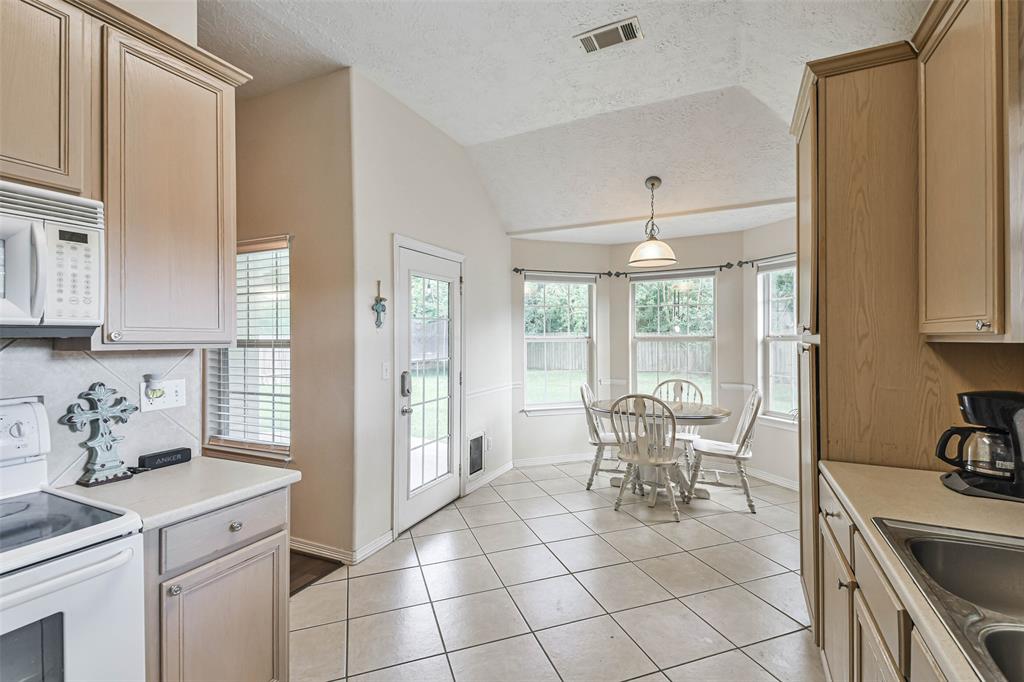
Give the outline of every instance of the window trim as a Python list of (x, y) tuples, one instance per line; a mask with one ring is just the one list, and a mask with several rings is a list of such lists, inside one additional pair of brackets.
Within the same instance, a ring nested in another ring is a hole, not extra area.
[[(592, 275), (568, 275), (534, 274), (527, 272), (523, 277), (521, 310), (522, 314), (521, 330), (523, 339), (522, 348), (523, 373), (522, 390), (522, 404), (520, 412), (528, 416), (547, 414), (565, 414), (580, 408), (579, 400), (575, 399), (566, 402), (532, 403), (528, 402), (528, 345), (530, 341), (575, 341), (586, 340), (587, 348), (587, 383), (596, 391), (596, 362), (597, 358), (596, 329), (596, 313), (597, 277)], [(547, 283), (586, 284), (589, 286), (588, 315), (588, 337), (564, 337), (530, 336), (526, 334), (526, 306), (525, 285), (529, 281)]]
[[(705, 396), (705, 402), (715, 404), (718, 393), (718, 321), (717, 317), (718, 307), (718, 271), (701, 269), (659, 274), (631, 274), (629, 280), (629, 325), (630, 355), (629, 359), (630, 371), (629, 385), (632, 392), (639, 392), (638, 377), (637, 347), (639, 341), (672, 342), (678, 341), (711, 342), (711, 396)], [(667, 281), (690, 279), (702, 279), (708, 277), (712, 279), (713, 295), (712, 307), (713, 311), (713, 334), (709, 336), (643, 334), (636, 334), (635, 317), (636, 308), (635, 301), (635, 285), (640, 282)]]
[[(222, 437), (210, 434), (209, 413), (210, 403), (208, 377), (210, 354), (238, 348), (237, 325), (236, 320), (236, 332), (233, 346), (222, 348), (204, 349), (201, 363), (202, 373), (203, 404), (202, 411), (202, 449), (229, 455), (262, 458), (278, 462), (288, 463), (292, 461), (290, 439), (288, 446), (284, 446)], [(236, 246), (236, 263), (238, 255), (285, 249), (289, 250), (288, 257), (289, 269), (292, 264), (291, 235), (280, 235), (270, 237), (239, 241)], [(289, 275), (289, 307), (293, 302), (291, 279)], [(291, 318), (289, 315), (289, 328), (288, 347), (291, 351)], [(291, 397), (294, 392), (289, 381), (289, 394)], [(291, 364), (289, 360), (289, 380), (291, 379)], [(289, 437), (291, 434), (291, 421), (289, 417)], [(237, 271), (234, 283), (237, 289)]]
[[(781, 413), (770, 409), (771, 401), (769, 369), (771, 347), (773, 342), (800, 342), (800, 337), (794, 326), (792, 334), (773, 335), (769, 333), (770, 305), (771, 298), (769, 289), (770, 273), (790, 269), (794, 270), (794, 287), (796, 286), (796, 260), (792, 256), (758, 265), (757, 272), (758, 324), (758, 380), (764, 401), (761, 416), (765, 418), (792, 424), (798, 421), (798, 413)], [(794, 289), (794, 313), (796, 304), (796, 293)], [(799, 402), (795, 410), (799, 411)]]

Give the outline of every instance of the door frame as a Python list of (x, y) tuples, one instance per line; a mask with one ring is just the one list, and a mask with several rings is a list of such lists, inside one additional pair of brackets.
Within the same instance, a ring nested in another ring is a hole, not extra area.
[[(403, 286), (399, 265), (400, 249), (406, 249), (458, 263), (460, 272), (460, 290), (458, 315), (459, 321), (459, 356), (457, 366), (460, 378), (457, 389), (459, 400), (459, 430), (453, 436), (459, 438), (459, 451), (458, 474), (460, 495), (464, 494), (466, 489), (468, 466), (468, 449), (464, 447), (466, 430), (465, 419), (465, 400), (466, 396), (464, 374), (466, 351), (466, 338), (462, 284), (464, 273), (465, 256), (460, 253), (395, 232), (393, 236), (392, 285), (392, 298), (396, 301), (399, 287)], [(399, 534), (397, 524), (400, 495), (397, 467), (399, 427), (403, 422), (397, 418), (400, 403), (396, 378), (399, 366), (399, 350), (398, 327), (392, 315), (392, 373), (391, 386), (392, 408), (391, 414), (393, 439), (391, 457), (392, 491), (392, 538), (396, 540)]]

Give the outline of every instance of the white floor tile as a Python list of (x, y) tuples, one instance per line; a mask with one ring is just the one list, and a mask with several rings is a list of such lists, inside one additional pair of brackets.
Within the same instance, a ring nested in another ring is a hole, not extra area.
[(672, 600), (615, 613), (613, 617), (653, 661), (662, 669), (733, 649), (733, 645), (679, 601)]
[(533, 635), (524, 635), (514, 638), (453, 652), (448, 657), (457, 682), (523, 682), (528, 680), (532, 682), (558, 682), (559, 678), (554, 669)]
[(554, 578), (521, 584), (508, 588), (509, 592), (531, 627), (535, 630), (603, 614), (604, 610), (572, 576), (563, 576)]
[(510, 637), (528, 632), (529, 628), (508, 593), (503, 588), (491, 591), (435, 602), (434, 607), (446, 650), (450, 651)]
[(422, 658), (443, 652), (443, 647), (431, 605), (427, 604), (353, 619), (349, 621), (348, 654), (348, 674), (353, 675)]
[(616, 682), (656, 671), (656, 667), (642, 651), (608, 615), (552, 628), (536, 634), (538, 639), (565, 682)]
[(430, 598), (434, 601), (497, 588), (502, 586), (486, 557), (479, 556), (423, 566), (422, 569)]
[(566, 569), (551, 551), (543, 545), (534, 545), (490, 554), (488, 557), (494, 569), (505, 586), (567, 574)]

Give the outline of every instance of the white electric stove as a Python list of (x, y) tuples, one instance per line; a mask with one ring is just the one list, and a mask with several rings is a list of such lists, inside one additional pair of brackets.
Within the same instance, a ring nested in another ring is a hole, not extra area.
[(141, 518), (134, 512), (85, 500), (46, 485), (46, 456), (50, 448), (48, 418), (39, 398), (0, 399), (0, 680), (37, 680), (41, 682), (59, 682), (65, 680), (141, 680), (145, 678), (144, 637), (144, 593)]

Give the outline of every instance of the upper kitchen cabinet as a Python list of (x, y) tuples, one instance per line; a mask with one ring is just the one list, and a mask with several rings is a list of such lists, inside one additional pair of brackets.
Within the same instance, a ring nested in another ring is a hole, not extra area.
[(83, 35), (85, 16), (80, 10), (63, 2), (47, 0), (0, 0), (0, 155), (0, 176), (11, 181), (29, 183), (78, 194), (83, 188), (83, 149), (86, 133), (84, 104), (88, 94)]
[(919, 202), (920, 272), (919, 331), (934, 336), (929, 340), (1024, 342), (1024, 135), (1020, 41), (1022, 34), (1020, 2), (984, 0), (958, 0), (934, 3), (915, 37), (919, 50), (920, 135)]
[(230, 343), (234, 336), (235, 184), (234, 153), (234, 86), (145, 42), (106, 26), (103, 33), (104, 59), (104, 177), (107, 229), (107, 312), (102, 341), (106, 345), (212, 345)]
[[(815, 210), (817, 206), (816, 195), (817, 174), (816, 167), (816, 113), (816, 89), (806, 81), (801, 89), (801, 98), (797, 106), (797, 115), (790, 130), (797, 140), (796, 162), (797, 172), (797, 324), (799, 333), (803, 335), (818, 335), (817, 278), (817, 243)], [(804, 77), (810, 79), (814, 75), (808, 70)]]

